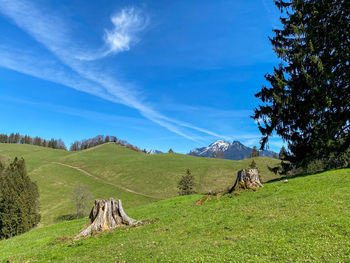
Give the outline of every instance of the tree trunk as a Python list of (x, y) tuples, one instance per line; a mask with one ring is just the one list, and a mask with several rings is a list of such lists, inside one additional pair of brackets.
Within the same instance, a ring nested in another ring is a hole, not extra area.
[(121, 200), (117, 199), (111, 199), (107, 200), (100, 199), (96, 200), (94, 205), (90, 213), (89, 219), (90, 219), (89, 226), (85, 227), (75, 238), (75, 240), (80, 239), (78, 238), (89, 236), (96, 232), (107, 231), (115, 228), (122, 225), (134, 225), (140, 222), (130, 218), (125, 214), (123, 209)]
[(259, 187), (263, 187), (263, 185), (261, 184), (257, 169), (244, 169), (240, 171), (239, 170), (236, 181), (233, 187), (231, 188), (230, 193), (231, 193), (240, 189), (254, 189)]

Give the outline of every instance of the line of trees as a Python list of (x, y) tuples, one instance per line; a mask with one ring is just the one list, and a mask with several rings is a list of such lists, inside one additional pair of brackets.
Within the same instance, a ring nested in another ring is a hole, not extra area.
[(6, 134), (0, 134), (0, 143), (24, 144), (36, 145), (39, 146), (52, 148), (54, 149), (58, 149), (67, 150), (67, 149), (64, 143), (61, 139), (55, 139), (47, 140), (37, 136), (35, 137), (31, 137), (27, 135), (22, 135), (18, 133), (12, 133), (8, 135)]
[(70, 147), (70, 151), (78, 151), (83, 150), (100, 145), (106, 143), (113, 142), (117, 144), (128, 148), (135, 151), (142, 152), (146, 152), (146, 149), (142, 150), (136, 146), (133, 145), (124, 140), (120, 140), (115, 136), (106, 135), (108, 136), (102, 135), (101, 135), (94, 136), (96, 137), (80, 140), (82, 141), (75, 141)]
[[(55, 139), (47, 140), (37, 136), (33, 137), (26, 135), (22, 135), (18, 133), (12, 133), (8, 135), (6, 134), (0, 134), (0, 143), (23, 144), (27, 144), (58, 149), (67, 150), (65, 143), (60, 139)], [(78, 151), (87, 149), (99, 145), (110, 142), (113, 142), (117, 144), (128, 148), (135, 151), (147, 153), (146, 149), (142, 150), (136, 146), (133, 145), (124, 140), (119, 140), (116, 136), (104, 135), (97, 135), (97, 136), (72, 143), (69, 150), (72, 151)]]

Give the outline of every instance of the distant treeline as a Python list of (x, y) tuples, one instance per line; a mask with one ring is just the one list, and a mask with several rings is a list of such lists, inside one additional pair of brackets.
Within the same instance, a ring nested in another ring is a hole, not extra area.
[[(27, 135), (22, 135), (18, 133), (11, 133), (10, 135), (4, 134), (0, 134), (0, 143), (25, 144), (35, 145), (45, 147), (50, 147), (48, 148), (67, 150), (67, 148), (64, 143), (61, 139), (56, 139), (46, 140), (40, 137), (31, 137)], [(80, 141), (75, 141), (70, 147), (69, 151), (78, 151), (83, 150), (100, 145), (105, 143), (112, 142), (130, 149), (140, 152), (146, 152), (146, 150), (142, 150), (139, 148), (131, 144), (124, 140), (121, 140), (114, 136), (97, 135), (97, 136), (88, 139), (84, 139)]]
[(22, 135), (18, 133), (11, 133), (10, 135), (4, 134), (0, 134), (0, 143), (24, 144), (36, 145), (38, 146), (47, 147), (57, 149), (67, 150), (67, 149), (64, 143), (61, 139), (56, 139), (46, 140), (40, 137), (31, 137), (27, 135)]
[(70, 151), (78, 151), (87, 149), (99, 145), (110, 142), (113, 142), (117, 144), (139, 152), (146, 152), (146, 150), (142, 150), (139, 148), (133, 145), (128, 143), (127, 141), (118, 139), (116, 136), (112, 136), (106, 135), (108, 136), (102, 135), (98, 135), (96, 136), (88, 139), (84, 139), (80, 141), (75, 141), (70, 147)]

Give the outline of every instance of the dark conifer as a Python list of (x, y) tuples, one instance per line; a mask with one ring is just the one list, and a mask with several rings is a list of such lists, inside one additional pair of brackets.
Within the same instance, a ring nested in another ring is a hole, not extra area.
[(189, 195), (195, 193), (194, 189), (194, 177), (191, 173), (189, 169), (186, 170), (186, 175), (184, 175), (181, 179), (178, 184), (179, 195)]
[(250, 154), (250, 158), (257, 157), (259, 157), (259, 152), (256, 146), (254, 146), (252, 152)]
[(252, 169), (256, 169), (257, 168), (256, 163), (253, 159), (250, 165), (251, 170)]
[(2, 168), (0, 174), (0, 239), (7, 238), (23, 233), (35, 226), (40, 221), (39, 208), (39, 195), (36, 183), (32, 182), (28, 176), (27, 176), (24, 159), (19, 159), (15, 158), (13, 162), (6, 168)]
[(283, 145), (279, 153), (279, 159), (281, 160), (285, 160), (288, 154), (288, 153), (284, 146)]
[(326, 159), (333, 155), (338, 155), (348, 151), (350, 144), (350, 94), (349, 90), (350, 76), (350, 52), (349, 48), (350, 30), (350, 9), (348, 0), (318, 1), (320, 0), (288, 1), (277, 0), (276, 5), (283, 11), (281, 19), (283, 29), (274, 29), (275, 36), (270, 40), (277, 55), (283, 62), (272, 73), (265, 76), (271, 87), (263, 87), (256, 97), (260, 98), (263, 104), (256, 109), (253, 118), (257, 121), (262, 134), (261, 147), (266, 145), (270, 136), (275, 132), (287, 142), (291, 154), (284, 158), (297, 167), (304, 167), (315, 159)]

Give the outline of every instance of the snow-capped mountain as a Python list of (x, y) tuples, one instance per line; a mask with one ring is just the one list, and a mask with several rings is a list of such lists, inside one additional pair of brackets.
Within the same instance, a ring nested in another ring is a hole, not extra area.
[[(234, 160), (239, 160), (249, 158), (250, 154), (253, 149), (244, 145), (238, 141), (233, 141), (232, 143), (221, 140), (218, 140), (207, 147), (197, 148), (192, 150), (187, 154), (194, 156), (213, 157), (217, 157)], [(273, 157), (275, 153), (271, 151), (263, 150), (265, 151), (259, 151), (261, 157), (262, 156)]]
[(164, 153), (158, 150), (152, 149), (150, 150), (146, 153), (151, 154), (157, 154)]

